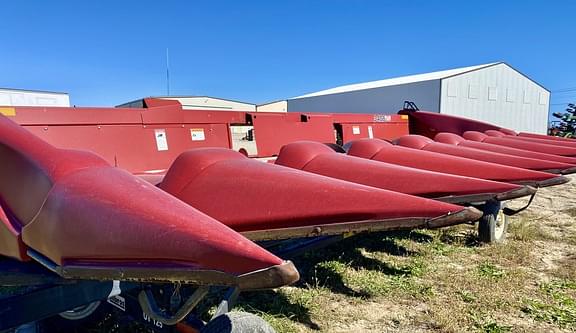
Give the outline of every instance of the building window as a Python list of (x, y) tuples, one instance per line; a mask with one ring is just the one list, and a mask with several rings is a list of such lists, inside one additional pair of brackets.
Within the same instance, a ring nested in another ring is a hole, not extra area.
[(544, 92), (540, 92), (539, 95), (539, 104), (542, 105), (546, 105), (547, 103), (546, 93)]
[(528, 91), (526, 90), (524, 90), (523, 93), (523, 103), (526, 104), (530, 104), (530, 95)]
[(488, 100), (495, 101), (497, 100), (498, 96), (498, 91), (496, 87), (489, 87), (488, 90)]
[(447, 90), (447, 97), (457, 97), (458, 93), (458, 88), (457, 84), (452, 83), (448, 83)]
[(477, 85), (470, 84), (469, 87), (468, 95), (469, 99), (477, 99), (478, 97), (478, 89)]
[(514, 102), (515, 100), (515, 95), (514, 90), (513, 90), (509, 88), (507, 90), (506, 101), (509, 102)]

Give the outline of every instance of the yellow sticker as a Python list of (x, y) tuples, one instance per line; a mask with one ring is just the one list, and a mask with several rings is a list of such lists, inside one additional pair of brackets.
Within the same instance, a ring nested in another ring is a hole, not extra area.
[(405, 120), (409, 118), (408, 115), (401, 115), (401, 119)]
[(16, 116), (16, 112), (15, 108), (9, 107), (0, 107), (0, 114), (2, 114), (6, 116)]
[(347, 233), (343, 233), (342, 235), (344, 239), (347, 238), (354, 236), (356, 234), (353, 232), (345, 232)]

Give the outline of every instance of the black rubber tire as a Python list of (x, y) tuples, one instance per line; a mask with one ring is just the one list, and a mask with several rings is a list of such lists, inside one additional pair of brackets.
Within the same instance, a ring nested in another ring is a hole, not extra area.
[(478, 222), (478, 237), (481, 242), (489, 244), (494, 243), (499, 243), (504, 241), (506, 237), (509, 221), (509, 217), (503, 213), (504, 204), (497, 201), (491, 201), (482, 206), (482, 210), (484, 214)]
[(230, 312), (219, 316), (207, 323), (207, 324), (201, 331), (201, 333), (276, 333), (276, 331), (263, 319), (253, 314), (244, 312)]
[(109, 313), (106, 308), (101, 302), (95, 302), (78, 309), (79, 312), (86, 312), (82, 315), (67, 314), (61, 315), (57, 315), (46, 319), (41, 322), (42, 333), (63, 333), (84, 332), (87, 325), (89, 326), (98, 323), (104, 319)]

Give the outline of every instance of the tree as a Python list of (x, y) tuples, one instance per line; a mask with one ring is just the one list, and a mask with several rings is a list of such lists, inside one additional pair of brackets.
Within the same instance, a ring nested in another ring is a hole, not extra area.
[(559, 119), (550, 129), (549, 134), (551, 135), (563, 137), (576, 137), (576, 104), (569, 103), (567, 108), (566, 108), (565, 112), (557, 112), (553, 113), (554, 117)]

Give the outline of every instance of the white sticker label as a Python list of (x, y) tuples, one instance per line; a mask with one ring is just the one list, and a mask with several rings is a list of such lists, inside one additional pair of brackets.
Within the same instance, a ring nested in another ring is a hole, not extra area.
[(116, 307), (122, 311), (126, 311), (126, 304), (125, 299), (121, 296), (115, 296), (108, 298), (107, 302), (112, 305)]
[(371, 140), (374, 136), (373, 135), (373, 130), (372, 126), (368, 126), (368, 135)]
[(204, 129), (200, 128), (192, 128), (191, 130), (190, 128), (191, 137), (192, 141), (203, 141), (205, 140), (205, 136)]
[(353, 134), (356, 135), (360, 134), (360, 127), (358, 126), (353, 126), (352, 129)]
[(168, 144), (167, 140), (166, 131), (163, 129), (156, 129), (155, 132), (155, 137), (158, 151), (164, 151), (168, 150)]
[(113, 285), (110, 293), (108, 297), (108, 298), (116, 296), (121, 294), (120, 281), (118, 280), (113, 280)]

